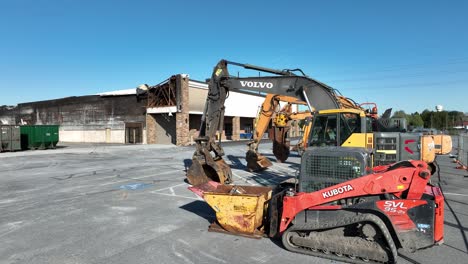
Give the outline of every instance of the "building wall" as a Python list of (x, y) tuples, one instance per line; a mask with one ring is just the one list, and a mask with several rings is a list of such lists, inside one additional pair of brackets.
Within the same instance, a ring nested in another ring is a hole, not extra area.
[[(136, 95), (113, 96), (105, 97), (95, 95), (90, 96), (72, 97), (67, 98), (52, 100), (19, 104), (15, 109), (14, 118), (16, 124), (49, 125), (60, 125), (59, 136), (61, 142), (80, 142), (103, 143), (125, 143), (125, 123), (141, 123), (143, 128), (141, 133), (145, 134), (145, 111), (146, 101), (138, 99)], [(142, 139), (144, 144), (146, 138), (143, 134)]]
[(75, 142), (98, 143), (125, 143), (125, 130), (121, 129), (103, 129), (105, 130), (99, 129), (94, 130), (90, 130), (86, 131), (80, 130), (59, 130), (59, 135), (60, 141), (65, 142)]
[[(204, 109), (208, 88), (207, 83), (189, 80), (188, 75), (179, 75), (171, 76), (165, 85), (170, 88), (174, 86), (177, 95), (177, 108), (173, 110), (163, 110), (169, 108), (162, 106), (157, 113), (153, 113), (146, 103), (152, 100), (140, 99), (136, 94), (118, 94), (114, 92), (107, 93), (103, 96), (96, 95), (64, 98), (60, 99), (20, 104), (16, 107), (0, 107), (0, 122), (7, 124), (31, 124), (35, 125), (48, 124), (60, 125), (60, 140), (64, 142), (119, 143), (126, 143), (126, 132), (137, 123), (141, 124), (142, 143), (155, 144), (167, 144), (186, 145), (192, 143), (199, 133), (201, 115)], [(264, 96), (256, 96), (231, 92), (225, 103), (225, 127), (220, 136), (224, 139), (238, 140), (245, 133), (252, 133), (255, 118), (261, 105), (264, 100)]]
[(170, 77), (166, 82), (153, 87), (148, 92), (149, 102), (147, 110), (147, 142), (150, 144), (173, 144), (182, 146), (190, 144), (189, 113), (189, 107), (188, 103), (189, 97), (188, 76), (184, 74), (178, 74)]
[(15, 118), (17, 114), (17, 107), (9, 106), (0, 106), (0, 126), (1, 124), (8, 125), (12, 125), (16, 124), (16, 122)]
[(176, 119), (175, 115), (170, 115), (162, 113), (163, 114), (148, 114), (147, 120), (150, 121), (147, 123), (148, 131), (148, 144), (166, 144), (164, 145), (173, 144), (177, 144), (176, 139)]

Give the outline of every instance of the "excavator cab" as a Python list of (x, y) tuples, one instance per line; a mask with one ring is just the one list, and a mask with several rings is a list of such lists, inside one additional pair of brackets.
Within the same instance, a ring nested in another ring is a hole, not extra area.
[(365, 142), (361, 139), (356, 141), (350, 138), (355, 133), (366, 133), (369, 121), (362, 111), (356, 110), (345, 110), (337, 109), (335, 110), (321, 111), (315, 118), (313, 124), (311, 136), (309, 144), (311, 146), (317, 147), (330, 146), (340, 146), (344, 145), (358, 147), (366, 147)]

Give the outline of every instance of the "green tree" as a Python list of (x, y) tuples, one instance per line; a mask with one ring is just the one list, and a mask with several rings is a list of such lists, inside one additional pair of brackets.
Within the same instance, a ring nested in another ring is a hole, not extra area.
[(424, 126), (424, 122), (420, 114), (416, 112), (416, 113), (411, 114), (409, 120), (408, 124), (411, 126), (416, 127), (422, 127)]
[(410, 124), (410, 115), (407, 114), (403, 111), (405, 110), (397, 110), (399, 111), (395, 111), (392, 117), (393, 118), (404, 118), (406, 119), (406, 123), (408, 127)]
[(431, 124), (432, 111), (430, 111), (427, 109), (425, 109), (420, 115), (424, 123), (424, 127), (429, 128), (430, 128), (432, 123)]
[(449, 128), (456, 127), (454, 126), (462, 125), (464, 118), (465, 114), (463, 112), (455, 111), (452, 111), (448, 112), (448, 118), (447, 123)]
[(407, 117), (406, 113), (402, 110), (397, 110), (399, 111), (395, 111), (392, 117), (393, 118), (405, 118)]

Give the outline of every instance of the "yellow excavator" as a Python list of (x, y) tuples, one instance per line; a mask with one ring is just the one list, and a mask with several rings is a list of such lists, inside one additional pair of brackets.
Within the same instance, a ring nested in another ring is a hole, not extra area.
[[(290, 129), (292, 120), (301, 120), (312, 117), (311, 111), (303, 111), (293, 112), (292, 109), (293, 104), (298, 105), (306, 105), (306, 102), (300, 100), (296, 97), (285, 96), (276, 94), (267, 94), (258, 114), (252, 141), (248, 142), (248, 150), (246, 154), (247, 167), (249, 171), (257, 171), (272, 166), (271, 161), (266, 157), (258, 153), (258, 147), (263, 136), (270, 124), (270, 120), (273, 123), (271, 136), (273, 141), (273, 152), (278, 162), (282, 162), (286, 161), (290, 153), (290, 142), (287, 134)], [(280, 102), (285, 102), (288, 103), (280, 109)]]
[[(271, 129), (270, 137), (273, 141), (273, 152), (278, 162), (285, 162), (289, 156), (291, 147), (288, 133), (291, 125), (291, 121), (296, 120), (304, 120), (303, 129), (303, 134), (297, 144), (291, 148), (296, 151), (301, 155), (307, 147), (312, 124), (313, 115), (310, 111), (292, 112), (292, 104), (301, 105), (307, 105), (306, 102), (298, 100), (298, 98), (279, 95), (277, 94), (267, 94), (259, 112), (252, 141), (248, 143), (249, 148), (246, 154), (247, 165), (248, 171), (257, 171), (272, 166), (271, 161), (266, 157), (258, 153), (258, 147), (262, 137), (272, 120), (273, 125)], [(373, 108), (366, 111), (366, 115), (378, 119), (376, 103), (363, 103), (359, 105), (352, 100), (341, 95), (337, 95), (337, 99), (343, 109), (363, 109), (362, 106), (368, 104), (374, 104)], [(288, 102), (280, 111), (279, 109), (280, 102)]]
[[(272, 166), (271, 160), (258, 153), (258, 146), (262, 137), (269, 125), (270, 121), (273, 121), (272, 132), (270, 136), (273, 141), (273, 152), (278, 162), (282, 162), (286, 161), (290, 153), (290, 141), (288, 138), (288, 132), (290, 128), (292, 120), (304, 120), (303, 135), (297, 144), (293, 147), (300, 155), (307, 147), (309, 136), (312, 126), (312, 122), (313, 114), (308, 110), (304, 111), (292, 112), (292, 104), (307, 106), (307, 103), (298, 99), (297, 97), (293, 97), (276, 94), (267, 94), (258, 116), (252, 141), (248, 143), (249, 148), (246, 155), (247, 165), (248, 170), (253, 171), (257, 171)], [(360, 109), (355, 102), (351, 99), (338, 94), (334, 94), (340, 107), (346, 109)], [(280, 102), (288, 102), (279, 112)]]

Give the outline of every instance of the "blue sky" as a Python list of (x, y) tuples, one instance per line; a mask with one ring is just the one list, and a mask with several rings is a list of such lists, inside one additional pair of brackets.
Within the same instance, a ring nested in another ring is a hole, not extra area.
[(0, 105), (91, 94), (114, 90), (133, 88), (142, 83), (154, 85), (177, 73), (189, 73), (192, 79), (203, 80), (210, 76), (213, 66), (222, 58), (234, 61), (281, 69), (286, 68), (302, 68), (308, 75), (332, 86), (358, 102), (370, 101), (378, 103), (380, 111), (390, 107), (410, 113), (427, 109), (433, 110), (438, 103), (447, 109), (468, 112), (468, 1), (219, 1), (153, 1), (15, 0), (0, 0)]

